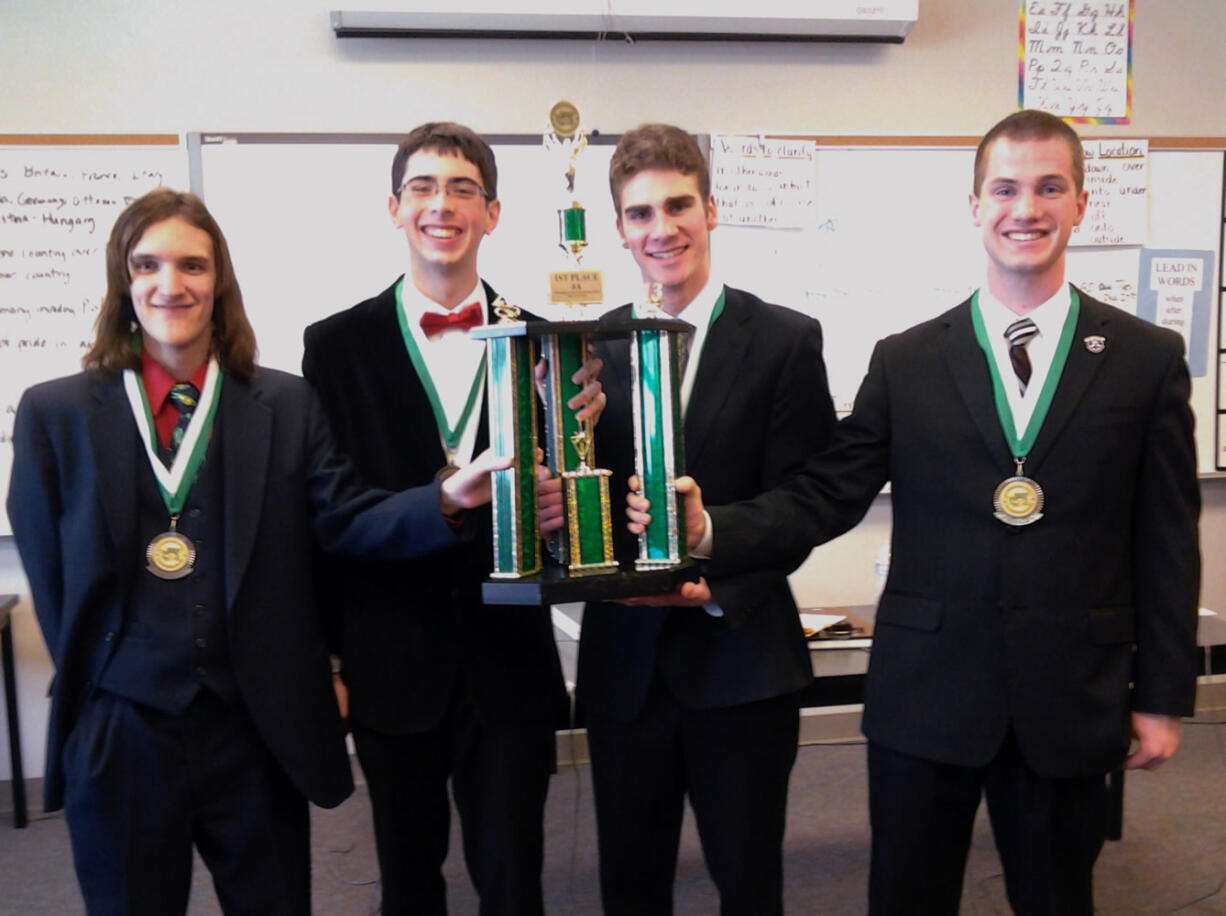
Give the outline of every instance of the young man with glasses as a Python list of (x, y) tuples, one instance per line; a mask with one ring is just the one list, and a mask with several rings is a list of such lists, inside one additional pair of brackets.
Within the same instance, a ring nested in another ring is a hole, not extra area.
[[(340, 664), (336, 679), (369, 789), (386, 914), (446, 912), (446, 888), (441, 872), (449, 841), (448, 779), (461, 821), (465, 859), (484, 913), (533, 914), (542, 912), (543, 805), (555, 759), (555, 728), (568, 720), (568, 706), (548, 609), (483, 607), (479, 586), (492, 567), (489, 510), (457, 514), (444, 498), (439, 507), (458, 530), (455, 547), (416, 562), (329, 564), (322, 577), (338, 624), (334, 639)], [(409, 271), (380, 294), (306, 329), (303, 373), (319, 391), (341, 447), (371, 484), (400, 488), (425, 484), (469, 463), (489, 442), (484, 406), (484, 346), (465, 332), (492, 320), (495, 291), (478, 276), (478, 247), (500, 220), (496, 163), (490, 146), (466, 126), (428, 122), (404, 137), (393, 159), (388, 214), (408, 242)], [(597, 415), (603, 402), (593, 362), (580, 370), (588, 384), (571, 404), (582, 416)]]

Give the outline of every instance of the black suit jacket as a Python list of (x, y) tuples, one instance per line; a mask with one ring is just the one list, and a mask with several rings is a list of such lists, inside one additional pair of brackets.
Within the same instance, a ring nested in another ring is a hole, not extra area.
[[(425, 558), (392, 563), (348, 562), (326, 564), (321, 582), (339, 619), (339, 645), (354, 719), (388, 735), (426, 730), (441, 719), (459, 681), (487, 721), (545, 721), (552, 725), (566, 722), (569, 711), (548, 608), (483, 606), (479, 586), (492, 568), (489, 507), (469, 513), (462, 535), (450, 548)], [(341, 448), (351, 456), (365, 481), (392, 489), (430, 484), (445, 461), (432, 410), (405, 347), (398, 321), (394, 284), (379, 295), (306, 328), (303, 374), (318, 390)], [(489, 443), (484, 410), (476, 447), (479, 452)], [(493, 303), (496, 294), (486, 286), (488, 302)]]
[[(455, 538), (446, 526), (433, 522), (438, 495), (428, 491), (394, 496), (361, 489), (350, 465), (336, 451), (319, 403), (302, 379), (260, 368), (251, 383), (225, 376), (210, 461), (221, 460), (224, 485), (224, 587), (229, 658), (243, 701), (264, 741), (302, 793), (320, 805), (335, 806), (353, 790), (331, 679), (321, 619), (310, 582), (311, 555), (314, 542), (330, 550), (395, 555), (427, 552)], [(43, 634), (56, 668), (46, 758), (46, 809), (59, 809), (63, 796), (62, 748), (84, 701), (98, 682), (125, 624), (125, 602), (135, 576), (144, 575), (144, 544), (137, 540), (137, 475), (150, 470), (119, 374), (89, 372), (34, 386), (21, 399), (15, 425), (15, 457), (7, 507)]]
[[(974, 336), (968, 301), (933, 320), (878, 342), (851, 415), (841, 423), (831, 449), (790, 486), (751, 504), (711, 509), (718, 567), (752, 562), (762, 536), (823, 542), (855, 524), (888, 479), (893, 507), (892, 564), (880, 604), (867, 682), (863, 729), (871, 739), (914, 756), (966, 766), (982, 766), (996, 752), (1011, 722), (1027, 762), (1043, 776), (1064, 777), (1106, 772), (1119, 764), (1129, 745), (1129, 709), (1169, 715), (1191, 714), (1195, 695), (1199, 500), (1189, 378), (1180, 337), (1081, 294), (1081, 309), (1065, 370), (1024, 471), (1046, 491), (1044, 518), (1028, 526), (1010, 527), (993, 518), (992, 492), (1015, 468), (995, 410), (986, 359)], [(1096, 354), (1084, 341), (1102, 336), (1106, 349)]]
[[(711, 708), (740, 704), (797, 691), (811, 680), (810, 661), (786, 574), (806, 558), (807, 546), (773, 557), (771, 567), (708, 580), (715, 600), (724, 610), (724, 618), (711, 617), (702, 607), (653, 608), (594, 603), (585, 608), (581, 635), (578, 692), (583, 707), (624, 721), (633, 718), (641, 707), (657, 666), (674, 696), (686, 707)], [(835, 423), (825, 372), (820, 324), (794, 311), (765, 303), (749, 293), (727, 287), (723, 314), (708, 332), (684, 423), (686, 470), (701, 483), (705, 497), (716, 503), (750, 498), (786, 480), (827, 443)], [(608, 400), (596, 431), (596, 463), (613, 470), (614, 504), (622, 505), (627, 479), (634, 469), (628, 340), (604, 341), (597, 348), (606, 365), (601, 377)], [(635, 556), (635, 541), (617, 524), (620, 557)], [(609, 318), (626, 317), (630, 306), (610, 312)]]

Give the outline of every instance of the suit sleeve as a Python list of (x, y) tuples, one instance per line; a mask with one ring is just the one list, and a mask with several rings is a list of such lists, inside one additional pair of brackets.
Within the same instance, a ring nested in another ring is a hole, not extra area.
[(60, 661), (59, 635), (64, 592), (62, 554), (60, 538), (61, 492), (56, 454), (43, 416), (27, 391), (18, 406), (14, 431), (14, 456), (7, 507), (16, 543), (31, 589), (36, 614), (48, 649), (58, 668)]
[(1200, 560), (1198, 534), (1200, 503), (1192, 414), (1189, 403), (1190, 377), (1181, 351), (1173, 355), (1156, 399), (1138, 474), (1133, 531), (1134, 599), (1136, 603), (1136, 647), (1133, 706), (1136, 711), (1170, 715), (1191, 715), (1194, 707), (1197, 667), (1196, 633), (1200, 587)]
[[(799, 333), (793, 335), (768, 404), (762, 406), (770, 412), (758, 486), (765, 491), (789, 480), (804, 468), (806, 461), (823, 449), (829, 441), (835, 425), (835, 416), (824, 364), (820, 323), (806, 319)], [(738, 627), (755, 608), (763, 606), (763, 572), (776, 581), (780, 572), (790, 573), (808, 557), (811, 546), (798, 539), (774, 550), (756, 567), (751, 565), (725, 575), (712, 568), (709, 580), (713, 601), (721, 608), (730, 627)], [(716, 537), (722, 537), (717, 527)]]
[(308, 389), (305, 451), (307, 458), (307, 487), (313, 513), (313, 529), (317, 543), (324, 552), (375, 560), (416, 558), (455, 545), (459, 536), (442, 516), (438, 481), (396, 493), (363, 486), (350, 460), (338, 450), (320, 402), (313, 390)]
[(837, 425), (828, 449), (810, 455), (800, 472), (754, 498), (727, 505), (709, 507), (713, 533), (713, 555), (707, 565), (712, 577), (734, 574), (807, 555), (810, 550), (842, 534), (858, 524), (889, 477), (890, 409), (886, 348), (880, 341), (873, 351), (868, 371), (858, 391), (852, 413)]

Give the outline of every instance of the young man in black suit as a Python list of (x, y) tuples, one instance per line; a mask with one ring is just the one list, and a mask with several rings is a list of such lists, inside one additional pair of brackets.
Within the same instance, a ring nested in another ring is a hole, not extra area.
[[(811, 681), (810, 661), (786, 575), (807, 553), (797, 552), (743, 575), (713, 578), (705, 607), (680, 594), (645, 599), (641, 605), (588, 603), (583, 616), (577, 691), (588, 729), (597, 816), (602, 897), (606, 914), (669, 914), (684, 799), (693, 807), (705, 857), (726, 914), (766, 914), (782, 912), (782, 845), (788, 782), (798, 743), (798, 692)], [(623, 135), (611, 161), (610, 181), (619, 232), (647, 283), (661, 284), (665, 312), (696, 325), (682, 387), (686, 466), (729, 501), (749, 498), (786, 480), (826, 443), (835, 422), (824, 369), (821, 328), (816, 321), (723, 284), (712, 269), (709, 241), (717, 222), (707, 163), (693, 138), (675, 126), (644, 125)], [(602, 344), (608, 404), (597, 431), (597, 457), (622, 482), (634, 471), (628, 343)], [(609, 316), (628, 316), (636, 307), (626, 305)], [(621, 557), (634, 554), (634, 543), (622, 543)]]
[[(555, 729), (568, 723), (569, 711), (548, 608), (482, 606), (480, 586), (493, 565), (488, 511), (470, 513), (465, 526), (477, 531), (443, 553), (408, 562), (330, 564), (322, 581), (337, 619), (338, 693), (348, 705), (349, 722), (370, 794), (386, 915), (446, 913), (446, 890), (441, 871), (449, 843), (448, 779), (459, 812), (467, 867), (486, 914), (533, 914), (542, 912), (543, 805), (555, 760)], [(495, 292), (478, 274), (478, 250), (500, 218), (495, 157), (487, 143), (467, 127), (451, 123), (427, 123), (407, 134), (392, 160), (389, 215), (408, 243), (409, 271), (377, 296), (306, 328), (303, 373), (320, 394), (338, 440), (368, 482), (396, 489), (417, 486), (466, 466), (488, 442), (484, 393), (484, 344), (469, 338), (465, 329), (492, 321)], [(604, 398), (595, 379), (600, 366), (590, 361), (579, 371), (587, 386), (571, 401), (581, 417), (598, 414)]]
[[(8, 510), (44, 637), (55, 665), (45, 784), (45, 810), (65, 809), (80, 885), (90, 914), (169, 914), (186, 911), (194, 845), (209, 868), (226, 912), (310, 914), (309, 800), (331, 808), (352, 792), (352, 779), (332, 689), (322, 622), (310, 583), (313, 547), (373, 557), (423, 555), (457, 539), (441, 517), (438, 486), (395, 495), (364, 490), (333, 442), (318, 401), (302, 379), (255, 366), (255, 344), (222, 232), (198, 198), (161, 188), (135, 201), (118, 218), (106, 248), (108, 285), (83, 373), (31, 387), (18, 406)], [(477, 468), (447, 481), (448, 500), (473, 506), (488, 499), (488, 482)]]
[[(1088, 297), (1065, 281), (1065, 248), (1086, 207), (1082, 145), (1068, 124), (1043, 112), (1021, 111), (997, 123), (978, 146), (970, 205), (987, 254), (986, 282), (972, 298), (939, 317), (878, 342), (851, 415), (840, 424), (832, 448), (791, 484), (752, 503), (709, 509), (713, 570), (735, 568), (770, 553), (763, 539), (802, 545), (822, 542), (854, 526), (888, 480), (893, 508), (892, 564), (877, 613), (865, 704), (873, 846), (869, 903), (873, 914), (957, 913), (966, 856), (979, 799), (985, 794), (1012, 907), (1021, 914), (1092, 914), (1092, 872), (1105, 832), (1104, 775), (1117, 767), (1154, 769), (1178, 748), (1181, 716), (1192, 714), (1196, 685), (1195, 643), (1199, 589), (1198, 492), (1189, 374), (1179, 336)], [(686, 505), (695, 537), (708, 530), (695, 498)]]

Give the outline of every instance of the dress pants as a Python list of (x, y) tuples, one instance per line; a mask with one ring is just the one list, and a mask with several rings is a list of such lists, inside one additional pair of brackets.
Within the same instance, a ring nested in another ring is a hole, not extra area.
[(535, 916), (542, 913), (543, 812), (550, 776), (556, 766), (555, 733), (551, 723), (483, 723), (469, 700), (457, 693), (440, 723), (426, 732), (392, 735), (374, 731), (351, 719), (351, 727), (370, 796), (382, 886), (382, 915), (446, 914), (446, 889), (441, 869), (448, 852), (451, 815), (446, 783), (450, 780), (461, 825), (466, 866), (480, 900), (480, 916)]
[(210, 871), (222, 909), (226, 914), (310, 914), (310, 850), (308, 805), (263, 744), (242, 704), (226, 704), (209, 691), (201, 691), (181, 715), (171, 715), (101, 690), (87, 702), (63, 749), (67, 780), (65, 808), (76, 870), (89, 915), (162, 916), (186, 911), (191, 881), (193, 842)]
[(871, 916), (958, 914), (967, 854), (981, 795), (986, 797), (994, 838), (1004, 869), (1007, 897), (1018, 916), (1093, 916), (1092, 870), (1105, 838), (1107, 802), (1104, 776), (1063, 779), (1042, 778), (1026, 765), (1011, 729), (995, 758), (982, 768), (968, 768), (915, 758), (870, 742), (868, 752), (872, 853), (869, 894)]
[(673, 887), (685, 796), (689, 795), (708, 871), (719, 892), (724, 915), (768, 916), (782, 912), (782, 853), (789, 775), (796, 756), (799, 726), (798, 700), (794, 694), (728, 707), (698, 710), (682, 708), (657, 676), (640, 715), (626, 724), (588, 713), (587, 720), (597, 821), (602, 901), (606, 916), (662, 916), (673, 913)]

